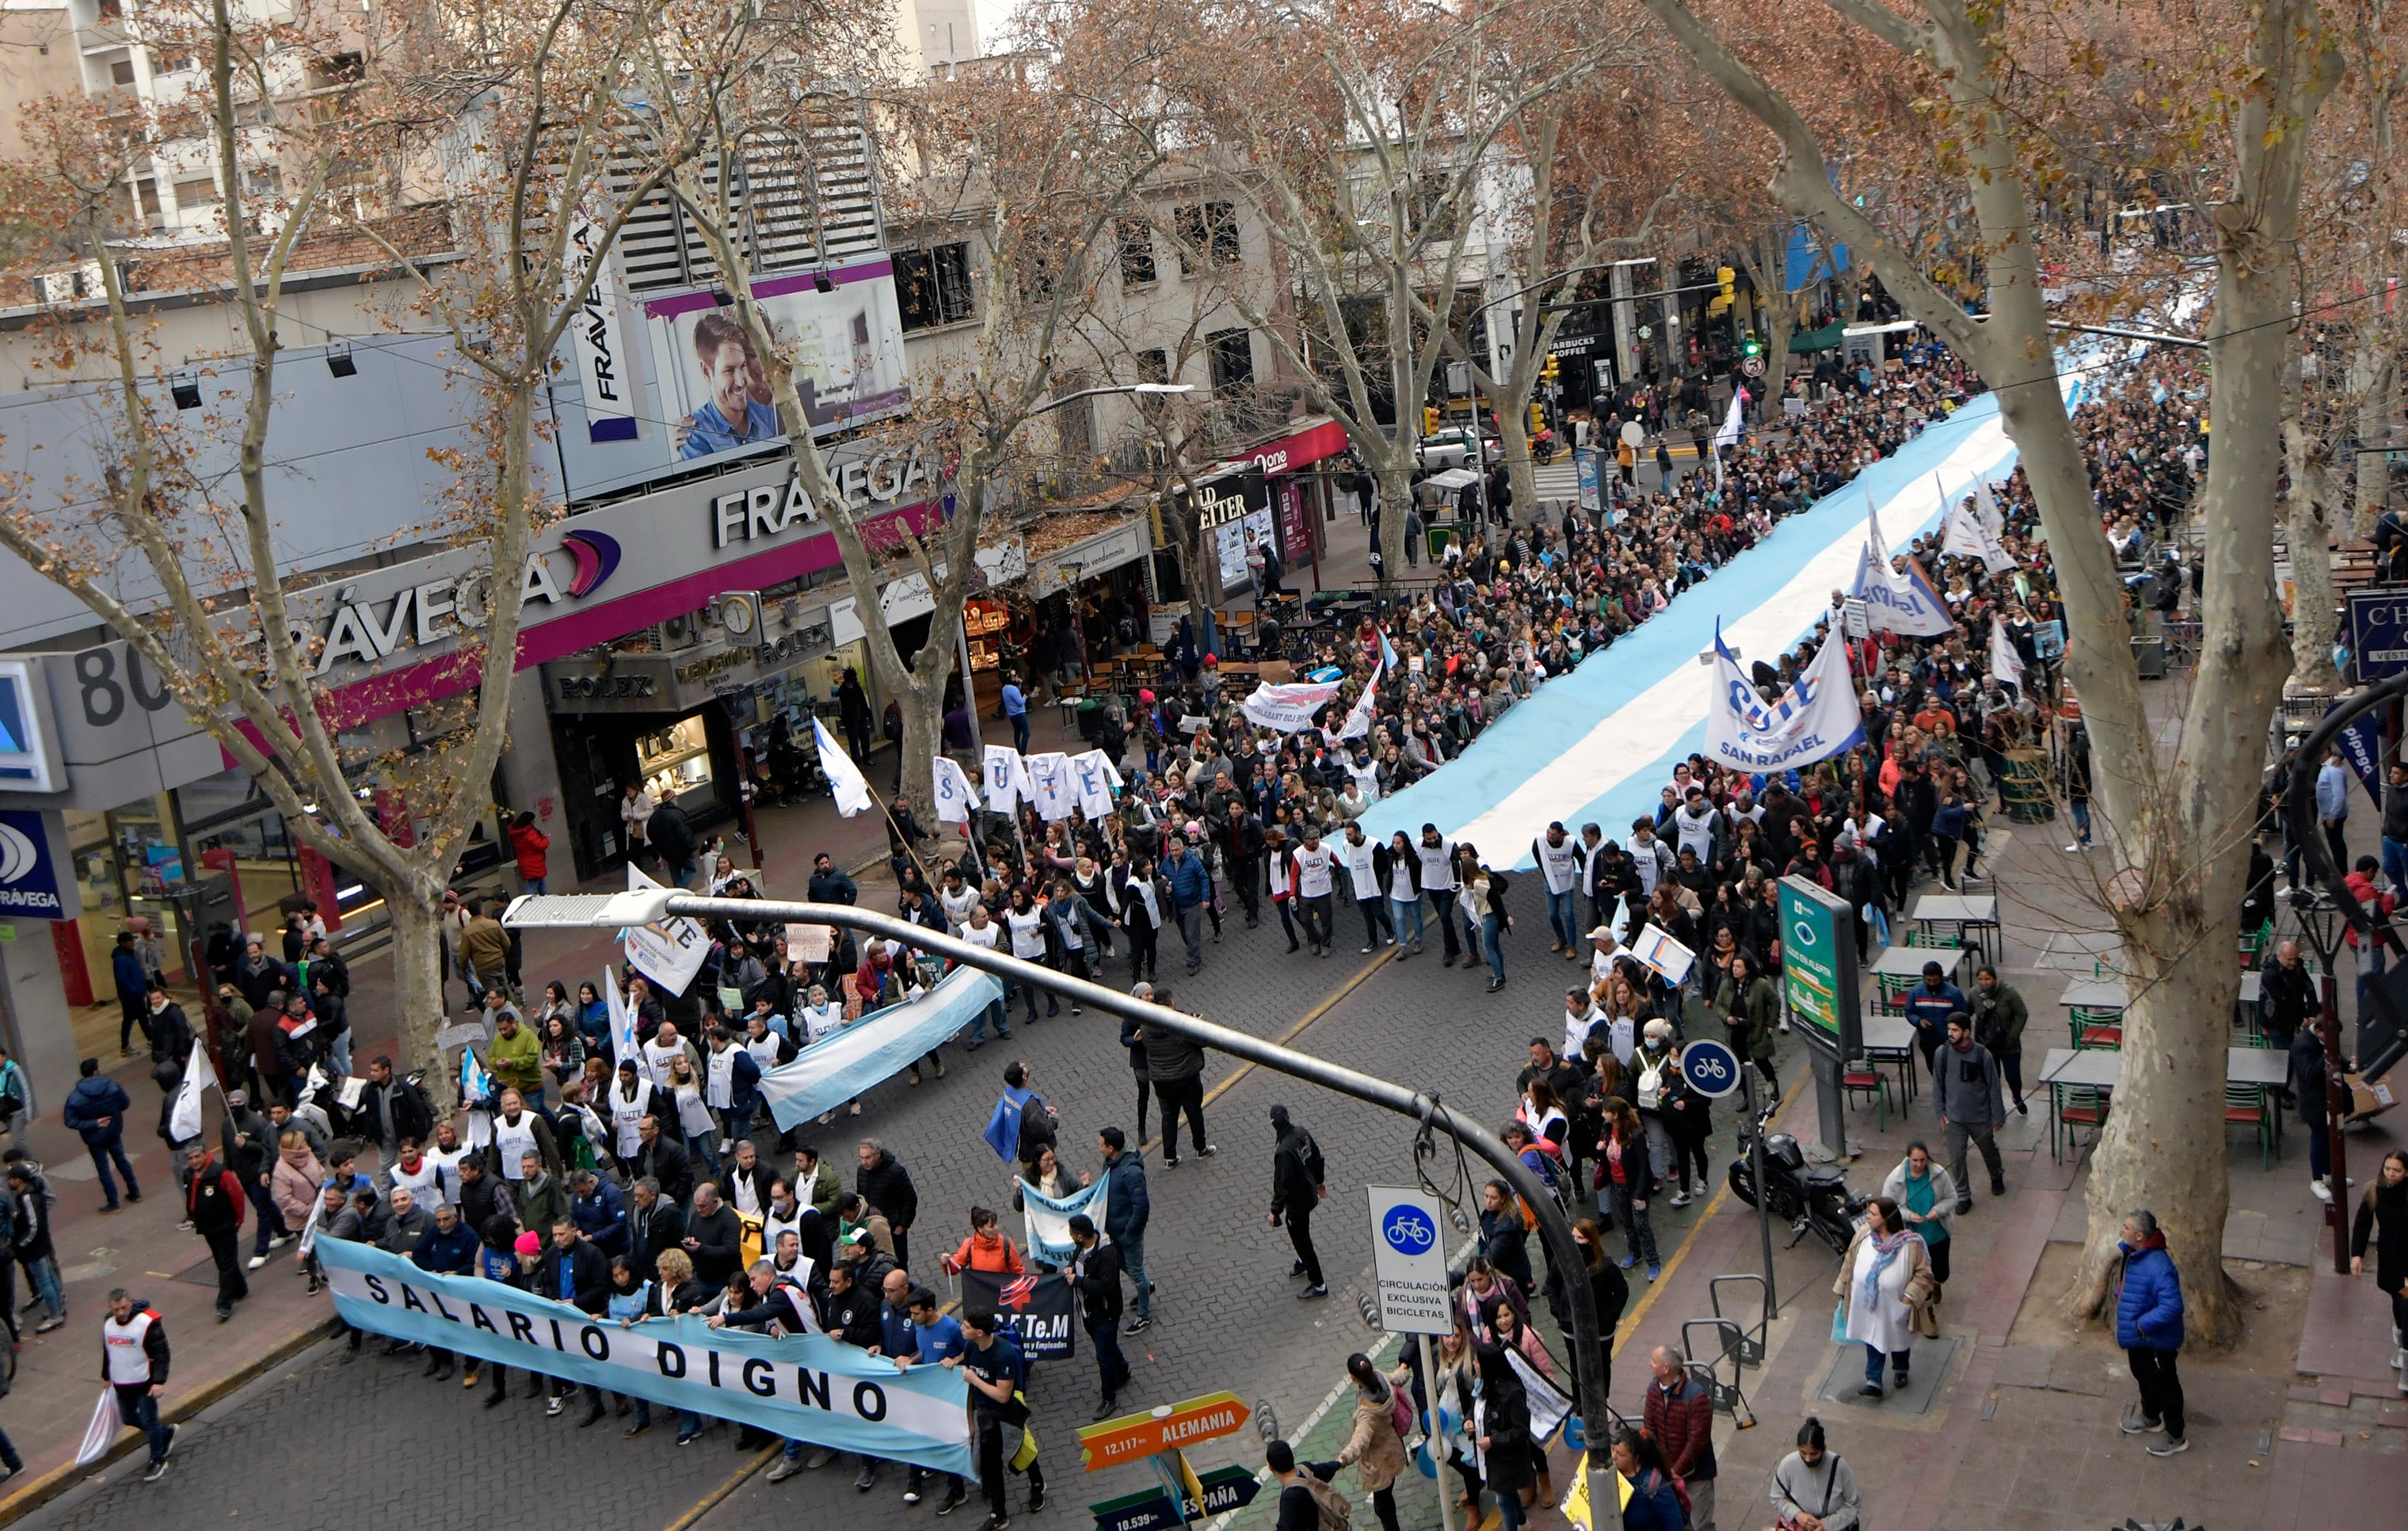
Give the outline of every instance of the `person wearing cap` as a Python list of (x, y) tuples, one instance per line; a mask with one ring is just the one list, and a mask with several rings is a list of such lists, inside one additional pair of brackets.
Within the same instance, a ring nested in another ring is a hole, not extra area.
[(1946, 979), (1946, 971), (1938, 961), (1926, 961), (1920, 984), (1909, 992), (1904, 1006), (1907, 1020), (1915, 1028), (1914, 1040), (1929, 1073), (1936, 1068), (1936, 1054), (1945, 1037), (1945, 1027), (1949, 1015), (1971, 1009), (1963, 992)]

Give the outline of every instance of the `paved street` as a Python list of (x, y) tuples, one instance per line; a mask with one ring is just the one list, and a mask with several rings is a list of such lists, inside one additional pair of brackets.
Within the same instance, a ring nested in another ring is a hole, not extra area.
[[(1402, 1121), (1294, 1082), (1214, 1061), (1206, 1119), (1220, 1153), (1166, 1172), (1154, 1148), (1146, 1153), (1154, 1209), (1147, 1256), (1158, 1291), (1155, 1328), (1125, 1345), (1137, 1376), (1124, 1401), (1154, 1405), (1224, 1387), (1271, 1405), (1285, 1429), (1301, 1424), (1342, 1376), (1343, 1356), (1380, 1338), (1358, 1316), (1354, 1291), (1370, 1261), (1361, 1187), (1412, 1178), (1412, 1128)], [(155, 1487), (137, 1482), (139, 1456), (112, 1469), (105, 1487), (75, 1491), (22, 1523), (36, 1527), (136, 1524), (162, 1507), (240, 1507), (241, 1517), (290, 1524), (318, 1513), (326, 1485), (265, 1472), (232, 1427), (272, 1440), (328, 1431), (355, 1441), (390, 1440), (398, 1450), (351, 1452), (343, 1472), (347, 1524), (365, 1530), (458, 1523), (426, 1495), (429, 1463), (502, 1460), (478, 1482), (479, 1519), (500, 1524), (547, 1514), (563, 1478), (625, 1488), (629, 1526), (669, 1525), (741, 1466), (723, 1430), (681, 1452), (666, 1431), (624, 1443), (615, 1419), (584, 1433), (520, 1398), (491, 1413), (457, 1385), (420, 1381), (418, 1362), (370, 1357), (345, 1366), (324, 1347), (237, 1393), (185, 1431), (172, 1479)], [(1529, 1037), (1557, 1032), (1566, 962), (1546, 956), (1544, 923), (1525, 913), (1509, 945), (1509, 988), (1489, 997), (1483, 974), (1440, 968), (1437, 950), (1405, 964), (1359, 957), (1360, 923), (1340, 926), (1338, 956), (1290, 955), (1268, 910), (1262, 930), (1235, 920), (1196, 980), (1180, 980), (1175, 956), (1164, 965), (1182, 1008), (1259, 1036), (1285, 1034), (1343, 989), (1296, 1044), (1339, 1062), (1430, 1088), (1502, 1123)], [(832, 1154), (865, 1134), (881, 1135), (910, 1166), (924, 1207), (913, 1244), (934, 1278), (933, 1252), (966, 1233), (968, 1204), (1009, 1208), (1010, 1175), (980, 1138), (1008, 1060), (1022, 1058), (1060, 1112), (1070, 1166), (1092, 1167), (1094, 1130), (1132, 1122), (1134, 1087), (1111, 1019), (1062, 1012), (970, 1055), (951, 1048), (949, 1078), (912, 1089), (896, 1080), (824, 1135)], [(1314, 1230), (1333, 1290), (1326, 1302), (1294, 1301), (1285, 1232), (1268, 1226), (1270, 1104), (1284, 1103), (1320, 1139), (1328, 1161), (1330, 1199)], [(1078, 1525), (1085, 1502), (1141, 1485), (1134, 1467), (1080, 1482), (1073, 1431), (1093, 1411), (1095, 1373), (1083, 1353), (1040, 1374), (1037, 1427), (1059, 1495), (1039, 1524)], [(745, 1483), (708, 1524), (757, 1524), (759, 1501), (853, 1503), (852, 1471), (832, 1467), (797, 1484)], [(1259, 1439), (1249, 1431), (1197, 1452), (1198, 1467), (1259, 1462)], [(1699, 1209), (1658, 1218), (1666, 1255)], [(529, 980), (566, 971), (529, 952)], [(1442, 1188), (1456, 1193), (1451, 1158), (1433, 1167)], [(882, 1483), (873, 1502), (895, 1510), (897, 1481)], [(1717, 1131), (1717, 1163), (1727, 1157), (1728, 1121)]]

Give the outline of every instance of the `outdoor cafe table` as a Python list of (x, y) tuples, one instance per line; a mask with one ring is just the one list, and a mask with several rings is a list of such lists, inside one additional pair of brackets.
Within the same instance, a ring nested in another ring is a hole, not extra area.
[[(2053, 1159), (2059, 1157), (2057, 1130), (2060, 1087), (2075, 1086), (2112, 1091), (2119, 1082), (2124, 1052), (2108, 1050), (2052, 1049), (2045, 1055), (2039, 1081), (2049, 1087), (2050, 1129)], [(2271, 1092), (2281, 1088), (2287, 1077), (2287, 1054), (2279, 1050), (2257, 1048), (2228, 1048), (2227, 1086), (2256, 1086)], [(2276, 1103), (2274, 1119), (2279, 1140), (2281, 1116)]]
[(1961, 946), (1939, 947), (1901, 946), (1887, 947), (1870, 966), (1869, 971), (1878, 978), (1921, 980), (1926, 962), (1938, 961), (1945, 973), (1954, 974), (1964, 960), (1966, 949)]
[(2045, 937), (2034, 965), (2038, 968), (2080, 973), (2094, 973), (2103, 965), (2112, 969), (2122, 947), (2121, 936), (2113, 932), (2057, 932)]
[(1999, 953), (1991, 950), (1990, 940), (2000, 933), (1995, 895), (1926, 894), (1917, 901), (1911, 917), (1926, 933), (1940, 934), (1936, 927), (1943, 925), (1956, 927), (1948, 932), (1962, 939), (1970, 937), (1981, 950), (1985, 960), (1997, 961)]
[(1902, 1100), (1911, 1101), (1916, 1094), (1914, 1064), (1914, 1026), (1902, 1016), (1867, 1012), (1860, 1018), (1861, 1048), (1870, 1063), (1894, 1062), (1898, 1065)]

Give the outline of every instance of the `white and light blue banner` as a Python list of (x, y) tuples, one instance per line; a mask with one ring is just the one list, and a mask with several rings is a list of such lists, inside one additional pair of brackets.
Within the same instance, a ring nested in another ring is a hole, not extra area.
[(759, 1084), (779, 1127), (788, 1131), (861, 1095), (911, 1065), (965, 1029), (979, 1013), (1003, 1001), (1004, 984), (991, 974), (961, 967), (910, 1001), (872, 1012), (802, 1050), (792, 1061), (763, 1073)]
[(395, 1255), (355, 1242), (322, 1239), (314, 1246), (340, 1317), (359, 1328), (708, 1415), (738, 1421), (783, 1438), (942, 1472), (975, 1476), (965, 1406), (966, 1384), (956, 1370), (933, 1366), (898, 1371), (894, 1361), (821, 1336), (785, 1336), (709, 1327), (700, 1318), (649, 1319), (626, 1327), (567, 1305), (476, 1277), (428, 1274)]
[(1856, 573), (1865, 542), (1865, 496), (1872, 496), (1886, 543), (1904, 544), (1940, 521), (1943, 508), (1933, 475), (1954, 485), (2005, 479), (2017, 460), (1992, 397), (1978, 397), (1840, 490), (1777, 525), (1769, 535), (1592, 660), (1548, 682), (1483, 734), (1457, 760), (1404, 791), (1373, 804), (1360, 822), (1374, 838), (1433, 823), (1449, 839), (1472, 841), (1498, 866), (1509, 854), (1530, 866), (1529, 846), (1550, 822), (1598, 823), (1610, 837), (1625, 837), (1633, 817), (1652, 810), (1674, 762), (1705, 748), (1706, 722), (1719, 671), (1698, 662), (1720, 631), (1742, 663), (1776, 657), (1807, 635)]
[(1063, 1198), (1048, 1197), (1023, 1180), (1014, 1181), (1023, 1204), (1026, 1250), (1032, 1257), (1056, 1266), (1068, 1266), (1078, 1252), (1068, 1226), (1070, 1217), (1085, 1213), (1101, 1232), (1109, 1176)]
[(1819, 652), (1778, 701), (1768, 706), (1717, 634), (1714, 651), (1718, 684), (1707, 728), (1708, 758), (1746, 773), (1796, 769), (1851, 749), (1864, 740), (1861, 716), (1850, 677), (1844, 642), (1827, 637)]
[[(1881, 531), (1880, 519), (1867, 492), (1867, 535), (1855, 583), (1849, 594), (1863, 603), (1872, 629), (1908, 637), (1928, 637), (1943, 636), (1953, 630), (1956, 620), (1915, 560), (1909, 555), (1903, 573), (1895, 568)], [(1938, 495), (1944, 508), (1947, 499), (1943, 491)]]

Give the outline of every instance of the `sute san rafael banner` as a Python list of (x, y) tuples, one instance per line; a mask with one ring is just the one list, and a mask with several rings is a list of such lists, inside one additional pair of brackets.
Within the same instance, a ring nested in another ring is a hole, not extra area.
[(482, 1278), (429, 1274), (395, 1255), (356, 1243), (320, 1238), (315, 1246), (339, 1316), (357, 1328), (644, 1398), (656, 1405), (740, 1421), (783, 1438), (942, 1472), (976, 1476), (968, 1438), (965, 1382), (954, 1369), (932, 1366), (898, 1371), (894, 1361), (821, 1336), (773, 1337), (733, 1329), (710, 1329), (700, 1318), (649, 1319), (629, 1327)]

